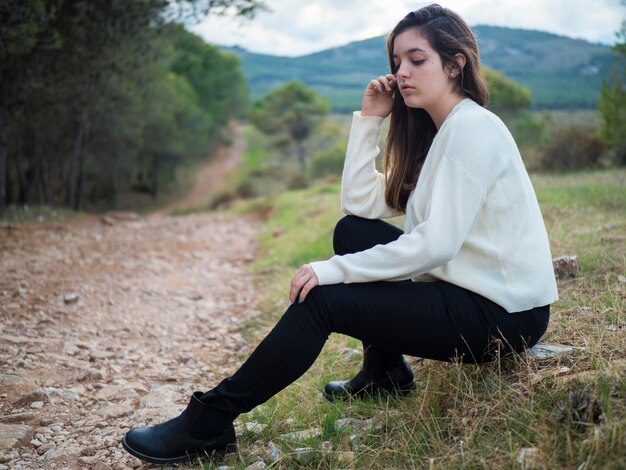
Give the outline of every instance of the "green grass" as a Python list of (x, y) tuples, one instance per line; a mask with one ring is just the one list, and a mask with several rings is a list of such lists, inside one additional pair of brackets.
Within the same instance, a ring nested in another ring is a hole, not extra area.
[(0, 224), (40, 223), (54, 221), (62, 221), (88, 216), (83, 212), (77, 212), (70, 209), (46, 206), (9, 206), (0, 212)]
[[(349, 403), (330, 404), (322, 397), (321, 388), (329, 379), (348, 378), (360, 368), (359, 358), (346, 362), (342, 350), (360, 348), (355, 339), (333, 334), (317, 361), (301, 379), (250, 413), (237, 419), (240, 424), (253, 421), (267, 425), (261, 433), (242, 432), (238, 457), (227, 462), (236, 468), (244, 468), (260, 457), (270, 464), (265, 449), (271, 440), (282, 450), (282, 459), (271, 468), (390, 468), (469, 469), (522, 468), (516, 460), (522, 448), (536, 448), (536, 468), (625, 469), (626, 453), (626, 307), (625, 283), (618, 277), (626, 275), (626, 169), (553, 176), (535, 175), (533, 179), (551, 240), (553, 256), (577, 255), (583, 264), (579, 278), (559, 282), (560, 300), (553, 305), (551, 324), (544, 340), (584, 348), (560, 358), (544, 360), (518, 357), (497, 364), (463, 365), (408, 358), (417, 379), (418, 389), (405, 399), (375, 399)], [(292, 191), (237, 207), (238, 212), (256, 212), (265, 220), (260, 229), (261, 255), (255, 266), (264, 314), (249, 324), (246, 333), (252, 343), (261, 339), (286, 308), (289, 281), (300, 264), (332, 255), (331, 237), (334, 224), (340, 218), (338, 185), (325, 182), (307, 189)], [(352, 441), (349, 432), (335, 430), (334, 422), (341, 417), (370, 418), (380, 424)], [(284, 439), (281, 434), (312, 428), (321, 434), (297, 444)], [(602, 412), (601, 419), (595, 423), (579, 411), (592, 409), (594, 403)], [(295, 448), (310, 447), (313, 451), (306, 461), (297, 460)]]

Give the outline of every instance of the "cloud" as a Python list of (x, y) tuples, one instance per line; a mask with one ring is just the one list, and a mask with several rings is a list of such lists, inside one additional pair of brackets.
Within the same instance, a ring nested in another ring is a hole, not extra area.
[[(260, 12), (252, 22), (229, 18), (210, 17), (191, 29), (205, 38), (209, 42), (225, 45), (239, 45), (254, 52), (292, 56), (305, 54), (388, 33), (400, 19), (410, 11), (431, 3), (430, 1), (388, 0), (353, 1), (321, 0), (305, 2), (301, 0), (266, 0), (272, 12)], [(452, 0), (442, 2), (442, 4), (460, 13), (470, 25), (483, 24), (542, 30), (597, 42), (611, 43), (615, 41), (615, 34), (626, 11), (619, 0)]]

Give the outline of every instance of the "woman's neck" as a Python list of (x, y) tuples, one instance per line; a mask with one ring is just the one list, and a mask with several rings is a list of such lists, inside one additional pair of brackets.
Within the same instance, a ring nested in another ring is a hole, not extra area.
[(438, 131), (443, 124), (445, 120), (454, 107), (467, 97), (457, 94), (450, 94), (443, 100), (438, 103), (435, 109), (428, 109), (426, 110), (430, 116), (436, 127)]

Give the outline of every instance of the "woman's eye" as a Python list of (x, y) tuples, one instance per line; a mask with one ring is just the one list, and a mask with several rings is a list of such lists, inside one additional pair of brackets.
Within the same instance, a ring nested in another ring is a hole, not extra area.
[(420, 59), (422, 60), (412, 60), (411, 62), (415, 65), (419, 65), (423, 63), (424, 61), (425, 63), (425, 59)]

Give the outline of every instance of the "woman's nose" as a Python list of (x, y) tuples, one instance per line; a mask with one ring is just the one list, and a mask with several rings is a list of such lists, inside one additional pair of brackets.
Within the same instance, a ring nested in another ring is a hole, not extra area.
[(399, 78), (407, 78), (408, 76), (408, 69), (402, 65), (400, 65), (397, 70), (396, 75)]

